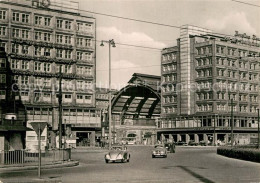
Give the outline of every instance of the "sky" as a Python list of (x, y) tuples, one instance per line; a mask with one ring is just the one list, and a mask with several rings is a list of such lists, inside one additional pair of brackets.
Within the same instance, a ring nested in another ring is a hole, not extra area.
[[(164, 24), (179, 26), (188, 24), (210, 29), (214, 32), (234, 35), (236, 29), (241, 33), (246, 33), (251, 36), (254, 34), (260, 37), (260, 0), (240, 0), (244, 2), (257, 5), (258, 6), (252, 6), (240, 3), (230, 0), (79, 0), (79, 9), (93, 12), (118, 16)], [(180, 35), (180, 30), (176, 28), (145, 23), (115, 18), (96, 14), (92, 14), (96, 19), (97, 40), (107, 40), (114, 39), (115, 43), (121, 43), (156, 48), (158, 49), (147, 49), (120, 45), (116, 44), (116, 47), (111, 49), (112, 80), (111, 78), (112, 88), (119, 89), (126, 85), (133, 73), (141, 73), (155, 75), (160, 75), (161, 71), (160, 65), (161, 61), (161, 53), (160, 49), (176, 45), (176, 40)], [(97, 86), (108, 87), (108, 78), (109, 74), (108, 67), (109, 60), (108, 55), (108, 45), (100, 47), (100, 42), (97, 42), (96, 59), (97, 66), (96, 71), (97, 77)]]

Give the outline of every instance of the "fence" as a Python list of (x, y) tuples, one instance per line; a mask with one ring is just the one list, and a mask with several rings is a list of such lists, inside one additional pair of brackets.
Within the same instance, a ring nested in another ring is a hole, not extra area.
[[(38, 161), (38, 153), (32, 153), (27, 151), (29, 150), (12, 150), (8, 151), (0, 151), (0, 165), (25, 165), (23, 166), (30, 165), (37, 165)], [(44, 164), (49, 164), (57, 162), (67, 161), (71, 159), (71, 149), (58, 149), (56, 150), (47, 150), (43, 153), (41, 153), (41, 163)]]

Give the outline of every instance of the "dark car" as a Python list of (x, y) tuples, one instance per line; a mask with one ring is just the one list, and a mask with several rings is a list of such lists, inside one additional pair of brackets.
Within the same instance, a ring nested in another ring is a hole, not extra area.
[(175, 144), (173, 143), (165, 143), (164, 146), (166, 148), (167, 152), (171, 153), (175, 153)]
[(182, 141), (178, 141), (176, 144), (176, 145), (180, 145), (187, 146), (188, 144), (186, 142)]
[(192, 140), (190, 141), (189, 141), (188, 145), (193, 146), (198, 146), (198, 143), (193, 140)]

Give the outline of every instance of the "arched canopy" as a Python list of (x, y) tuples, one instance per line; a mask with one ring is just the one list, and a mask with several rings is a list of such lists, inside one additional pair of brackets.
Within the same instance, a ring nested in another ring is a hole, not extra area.
[(119, 91), (112, 101), (112, 113), (115, 114), (120, 114), (122, 120), (123, 118), (124, 120), (125, 116), (129, 116), (127, 118), (137, 119), (140, 118), (151, 118), (156, 116), (160, 117), (160, 95), (159, 91), (155, 90), (154, 87), (151, 87), (145, 84), (139, 83), (135, 83), (137, 84), (130, 84)]

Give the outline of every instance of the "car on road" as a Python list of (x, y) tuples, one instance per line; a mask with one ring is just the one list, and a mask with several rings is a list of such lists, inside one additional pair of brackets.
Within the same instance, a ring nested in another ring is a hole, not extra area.
[(105, 156), (105, 161), (106, 163), (113, 162), (123, 162), (121, 163), (129, 162), (130, 160), (130, 154), (127, 150), (127, 147), (123, 145), (112, 145), (112, 146), (110, 150)]
[(152, 151), (152, 158), (158, 157), (162, 157), (166, 158), (167, 156), (167, 150), (164, 146), (163, 144), (159, 144), (155, 145), (153, 150)]
[(188, 144), (188, 145), (193, 146), (198, 146), (198, 143), (193, 140), (190, 140)]
[(175, 153), (175, 144), (173, 143), (164, 143), (164, 147), (166, 148), (167, 152), (171, 153)]
[(179, 141), (175, 144), (178, 145), (187, 146), (188, 144), (186, 142), (182, 141)]

